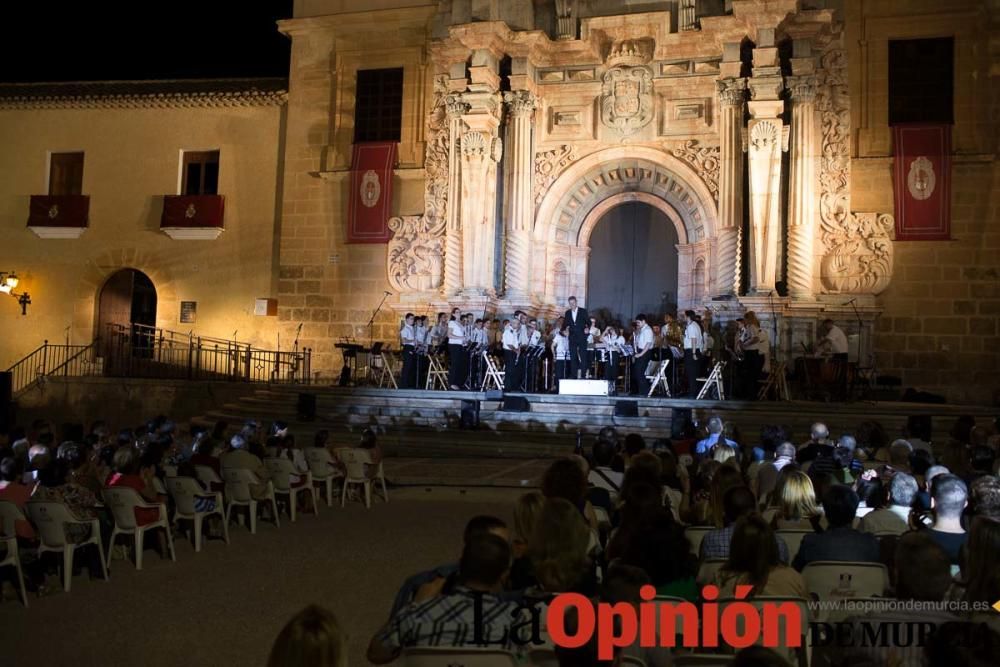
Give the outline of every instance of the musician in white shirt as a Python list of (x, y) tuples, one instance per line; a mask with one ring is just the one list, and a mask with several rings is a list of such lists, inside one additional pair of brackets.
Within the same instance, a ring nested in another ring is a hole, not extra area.
[(820, 331), (822, 335), (818, 345), (818, 349), (822, 355), (830, 355), (833, 361), (848, 362), (848, 339), (844, 331), (835, 325), (832, 320), (828, 319), (822, 323), (822, 327)]
[(401, 377), (401, 387), (408, 389), (415, 388), (416, 384), (415, 350), (416, 340), (414, 317), (414, 313), (407, 313), (404, 318), (404, 322), (400, 330), (400, 341), (402, 348), (403, 365)]
[(556, 391), (558, 391), (558, 380), (568, 378), (570, 356), (569, 333), (569, 326), (564, 326), (563, 328), (556, 331), (551, 344), (555, 364)]
[(515, 317), (505, 329), (502, 338), (502, 342), (504, 354), (504, 387), (505, 391), (515, 391), (520, 389), (521, 380), (520, 329), (520, 320)]
[(654, 343), (654, 336), (652, 328), (647, 324), (645, 314), (639, 314), (636, 318), (636, 330), (634, 339), (635, 351), (632, 366), (632, 393), (638, 393), (645, 396), (649, 391), (649, 381), (646, 377), (646, 368), (652, 356), (652, 351)]
[(698, 391), (698, 378), (704, 339), (702, 330), (696, 318), (696, 313), (692, 310), (684, 311), (685, 331), (683, 340), (685, 372), (687, 376), (688, 388), (688, 393), (691, 398), (697, 397)]
[(415, 318), (414, 331), (414, 339), (415, 347), (414, 351), (415, 371), (415, 384), (416, 388), (422, 388), (426, 386), (427, 363), (426, 364), (427, 346), (427, 339), (429, 332), (426, 325), (427, 321), (427, 316), (420, 316)]
[(453, 308), (451, 318), (447, 323), (448, 339), (447, 337), (450, 364), (449, 369), (449, 384), (451, 389), (458, 391), (465, 382), (467, 373), (464, 349), (466, 341), (465, 330), (459, 308)]
[(614, 393), (618, 375), (618, 368), (622, 347), (625, 343), (625, 339), (612, 326), (608, 326), (603, 333), (601, 339), (606, 348), (607, 360), (605, 366), (605, 378), (611, 385), (612, 392)]

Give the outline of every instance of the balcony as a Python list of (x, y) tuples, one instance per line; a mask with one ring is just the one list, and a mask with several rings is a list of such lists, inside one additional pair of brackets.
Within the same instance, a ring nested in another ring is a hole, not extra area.
[(224, 195), (165, 195), (160, 227), (163, 232), (175, 240), (213, 240), (219, 237), (224, 230)]
[(79, 238), (89, 226), (89, 195), (32, 195), (30, 199), (29, 216), (27, 227), (41, 239), (72, 239)]

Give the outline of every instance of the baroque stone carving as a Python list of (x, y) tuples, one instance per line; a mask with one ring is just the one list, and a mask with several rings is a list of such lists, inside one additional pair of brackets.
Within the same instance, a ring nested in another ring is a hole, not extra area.
[(447, 95), (445, 76), (435, 78), (435, 100), (428, 115), (426, 133), (424, 215), (389, 218), (388, 225), (394, 235), (388, 244), (388, 276), (390, 284), (398, 291), (422, 291), (439, 289), (442, 283), (442, 261), (448, 193), (449, 167), (449, 113), (457, 103)]
[(604, 126), (615, 131), (624, 137), (633, 134), (650, 123), (653, 117), (652, 74), (649, 68), (644, 66), (617, 66), (608, 70), (603, 76), (601, 108), (601, 121)]
[(698, 140), (686, 140), (670, 151), (675, 156), (686, 162), (695, 170), (705, 183), (715, 200), (719, 200), (720, 146), (701, 146)]
[(565, 168), (577, 159), (577, 148), (572, 145), (563, 145), (558, 148), (536, 153), (534, 161), (534, 201), (536, 205), (540, 204), (548, 189)]
[(893, 243), (890, 235), (895, 225), (893, 216), (886, 213), (852, 212), (844, 224), (828, 232), (824, 228), (824, 235), (828, 250), (822, 260), (821, 267), (824, 285), (833, 291), (850, 293), (859, 292), (879, 293), (887, 287), (890, 281), (893, 267)]

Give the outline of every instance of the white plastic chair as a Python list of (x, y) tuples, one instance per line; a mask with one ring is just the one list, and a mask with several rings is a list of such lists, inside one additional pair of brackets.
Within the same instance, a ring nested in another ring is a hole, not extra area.
[[(26, 509), (28, 516), (36, 527), (39, 540), (38, 554), (49, 552), (61, 553), (63, 560), (63, 587), (66, 592), (70, 591), (72, 578), (74, 553), (76, 549), (89, 544), (94, 544), (99, 553), (104, 581), (108, 579), (107, 561), (101, 547), (100, 525), (98, 519), (78, 520), (62, 502), (36, 500), (27, 502)], [(68, 541), (65, 529), (66, 524), (86, 525), (90, 527), (90, 537), (85, 541), (75, 544)]]
[(515, 667), (519, 665), (517, 658), (514, 654), (507, 651), (492, 649), (481, 649), (466, 647), (413, 647), (402, 650), (402, 664), (406, 667)]
[(775, 531), (778, 537), (784, 541), (788, 549), (789, 564), (794, 560), (801, 546), (802, 541), (806, 535), (812, 534), (816, 531), (805, 529), (779, 529)]
[[(223, 536), (225, 543), (229, 544), (228, 525), (226, 521), (222, 495), (220, 492), (204, 491), (199, 483), (193, 478), (182, 476), (166, 478), (167, 488), (175, 504), (174, 520), (182, 519), (193, 522), (195, 551), (200, 553), (202, 541), (202, 525), (205, 518), (214, 515), (219, 515), (223, 528)], [(205, 499), (211, 499), (215, 501), (214, 509), (207, 511), (196, 511), (196, 502), (198, 498)]]
[(225, 483), (227, 504), (225, 517), (228, 524), (234, 506), (244, 507), (248, 509), (251, 534), (255, 534), (258, 502), (267, 502), (271, 504), (276, 527), (280, 527), (280, 522), (273, 484), (271, 480), (267, 480), (267, 491), (263, 498), (253, 498), (250, 489), (250, 485), (258, 485), (262, 483), (252, 471), (241, 468), (224, 468), (222, 472)]
[(213, 484), (222, 484), (223, 481), (212, 467), (204, 465), (194, 465), (195, 473), (197, 480), (203, 485), (206, 490), (211, 490)]
[[(142, 570), (144, 536), (146, 532), (160, 528), (164, 529), (171, 560), (176, 562), (176, 557), (165, 504), (146, 502), (136, 490), (126, 487), (111, 487), (103, 490), (102, 494), (106, 505), (112, 514), (114, 525), (108, 549), (108, 561), (111, 557), (111, 552), (119, 535), (130, 535), (134, 536), (135, 552), (135, 566), (137, 570)], [(135, 508), (146, 509), (159, 509), (158, 519), (148, 524), (140, 526), (136, 523)]]
[(344, 507), (348, 488), (352, 484), (363, 486), (365, 497), (366, 508), (371, 508), (371, 493), (373, 482), (378, 479), (381, 483), (382, 492), (385, 502), (389, 502), (384, 475), (381, 461), (374, 475), (370, 476), (365, 473), (365, 465), (373, 465), (370, 452), (361, 448), (342, 448), (337, 450), (337, 457), (344, 463), (346, 470), (343, 487), (341, 493), (341, 506)]
[[(299, 472), (290, 460), (282, 458), (266, 458), (264, 462), (270, 474), (274, 489), (275, 495), (287, 496), (289, 500), (289, 512), (292, 523), (296, 520), (298, 498), (301, 493), (312, 494), (314, 512), (318, 515), (319, 507), (319, 501), (317, 492), (314, 486), (311, 471)], [(304, 484), (297, 486), (291, 486), (291, 476), (296, 476), (304, 480)]]
[(164, 464), (162, 467), (166, 478), (177, 477), (178, 475), (178, 467), (174, 465)]
[(17, 505), (10, 501), (0, 500), (0, 545), (4, 545), (7, 554), (0, 561), (0, 567), (13, 566), (15, 570), (22, 600), (25, 607), (29, 606), (22, 569), (19, 556), (15, 525), (15, 521), (27, 521)]
[(328, 508), (333, 505), (333, 498), (334, 482), (344, 476), (337, 467), (330, 451), (323, 447), (312, 447), (304, 450), (306, 460), (309, 466), (314, 486), (320, 486), (325, 488)]
[(700, 556), (700, 545), (705, 535), (716, 528), (709, 526), (689, 526), (684, 529), (684, 535), (689, 540), (691, 553), (696, 556)]
[(885, 564), (870, 562), (826, 561), (815, 561), (806, 565), (802, 571), (808, 590), (820, 600), (868, 598), (880, 597), (884, 595), (889, 583), (888, 571)]

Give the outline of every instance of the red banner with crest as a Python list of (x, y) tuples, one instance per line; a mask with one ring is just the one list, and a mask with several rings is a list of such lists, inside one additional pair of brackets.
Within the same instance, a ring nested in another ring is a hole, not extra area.
[(893, 126), (895, 154), (894, 179), (896, 241), (918, 240), (950, 240), (950, 218), (951, 124), (903, 124)]
[(387, 223), (391, 213), (392, 187), (393, 170), (396, 163), (397, 144), (393, 142), (367, 142), (354, 144), (351, 172), (348, 212), (347, 243), (386, 243), (390, 240), (391, 234)]

